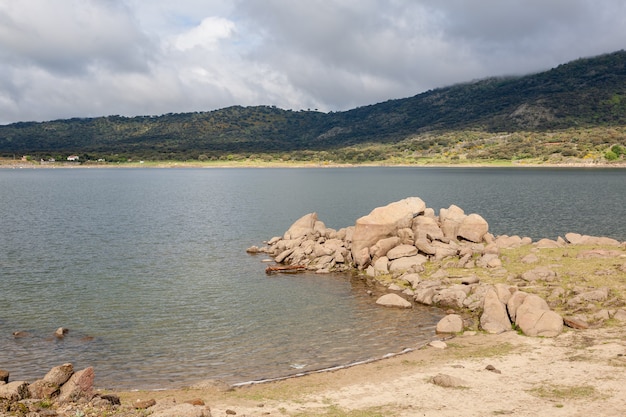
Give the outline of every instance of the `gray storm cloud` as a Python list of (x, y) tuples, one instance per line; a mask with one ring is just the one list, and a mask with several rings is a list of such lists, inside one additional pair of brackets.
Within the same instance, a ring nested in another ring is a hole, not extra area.
[(284, 0), (232, 1), (181, 0), (174, 2), (163, 0), (5, 0), (0, 3), (0, 123), (120, 114), (136, 115), (209, 110), (236, 104), (245, 105), (267, 104), (296, 109), (342, 110), (390, 99), (410, 96), (433, 88), (490, 76), (521, 74), (545, 70), (570, 60), (623, 49), (626, 38), (626, 4), (620, 0), (510, 0), (440, 0), (314, 0), (303, 2)]

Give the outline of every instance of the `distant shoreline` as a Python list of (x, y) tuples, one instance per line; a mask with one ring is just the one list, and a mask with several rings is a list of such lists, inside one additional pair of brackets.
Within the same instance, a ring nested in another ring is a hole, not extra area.
[(27, 161), (0, 159), (0, 169), (64, 169), (87, 168), (346, 168), (373, 167), (426, 168), (430, 167), (437, 168), (580, 168), (599, 169), (626, 168), (626, 161), (621, 161), (617, 163), (588, 163), (582, 162), (560, 163), (522, 163), (507, 161), (479, 162), (474, 161), (465, 163), (418, 163), (414, 164), (385, 162), (356, 164), (352, 163), (309, 163), (301, 161), (287, 162), (247, 162), (231, 161), (227, 162), (221, 161), (208, 162), (186, 161), (156, 161), (113, 163), (107, 163), (89, 162), (85, 163), (75, 162), (49, 162), (43, 163)]

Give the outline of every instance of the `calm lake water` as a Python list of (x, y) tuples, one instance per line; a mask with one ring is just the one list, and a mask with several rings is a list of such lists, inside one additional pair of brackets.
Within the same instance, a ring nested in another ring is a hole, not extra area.
[[(416, 195), (437, 211), (452, 204), (485, 217), (493, 234), (556, 238), (568, 232), (609, 236), (625, 241), (626, 170), (478, 168), (379, 168), (275, 169), (74, 169), (0, 170), (0, 368), (11, 371), (12, 380), (41, 378), (50, 367), (70, 361), (78, 368), (95, 366), (97, 386), (121, 388), (181, 387), (205, 379), (221, 379), (231, 383), (279, 376), (372, 358), (416, 346), (433, 337), (440, 310), (424, 308), (402, 311), (377, 307), (362, 280), (346, 275), (314, 275), (265, 276), (263, 257), (246, 255), (245, 249), (284, 232), (300, 216), (315, 211), (328, 227), (345, 228), (376, 207)], [(71, 329), (64, 341), (51, 338), (52, 333), (60, 325)], [(13, 331), (27, 331), (30, 337), (13, 339)]]

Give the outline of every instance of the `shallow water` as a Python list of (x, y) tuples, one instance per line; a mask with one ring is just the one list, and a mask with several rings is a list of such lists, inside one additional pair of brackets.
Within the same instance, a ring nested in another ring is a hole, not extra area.
[[(98, 386), (125, 388), (179, 387), (204, 379), (223, 379), (231, 383), (273, 377), (371, 358), (418, 345), (431, 337), (440, 311), (424, 308), (402, 311), (376, 307), (362, 280), (347, 275), (321, 275), (309, 274), (265, 276), (262, 256), (247, 256), (244, 248), (283, 233), (298, 217), (313, 211), (331, 228), (348, 226), (374, 208), (410, 196), (418, 196), (436, 210), (454, 204), (486, 218), (493, 233), (555, 238), (569, 231), (626, 239), (623, 205), (626, 192), (624, 170), (596, 170), (388, 168), (355, 168), (351, 169), (68, 169), (0, 170), (0, 368), (11, 370), (12, 380), (40, 378), (50, 367), (69, 361), (77, 367), (95, 366)], [(58, 341), (50, 336), (59, 325), (72, 329), (66, 338)], [(27, 331), (31, 337), (15, 339), (10, 334), (17, 330)]]

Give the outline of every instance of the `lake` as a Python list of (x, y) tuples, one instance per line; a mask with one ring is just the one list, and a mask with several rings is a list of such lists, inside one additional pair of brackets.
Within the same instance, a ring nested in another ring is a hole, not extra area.
[[(181, 387), (206, 379), (220, 379), (230, 383), (283, 376), (373, 358), (419, 345), (432, 338), (441, 310), (420, 307), (407, 311), (377, 307), (365, 281), (348, 274), (266, 276), (262, 256), (247, 255), (245, 249), (281, 234), (304, 213), (316, 212), (329, 228), (348, 227), (373, 208), (416, 195), (437, 211), (452, 204), (485, 217), (493, 234), (556, 238), (568, 232), (607, 236), (626, 241), (625, 203), (626, 171), (617, 169), (483, 168), (424, 168), (360, 167), (356, 168), (64, 169), (0, 169), (0, 369), (10, 370), (12, 380), (41, 378), (50, 367), (71, 361), (77, 369), (94, 365), (98, 387), (147, 388)], [(51, 336), (59, 326), (71, 329), (62, 341)], [(29, 337), (14, 339), (13, 331), (28, 331)]]

